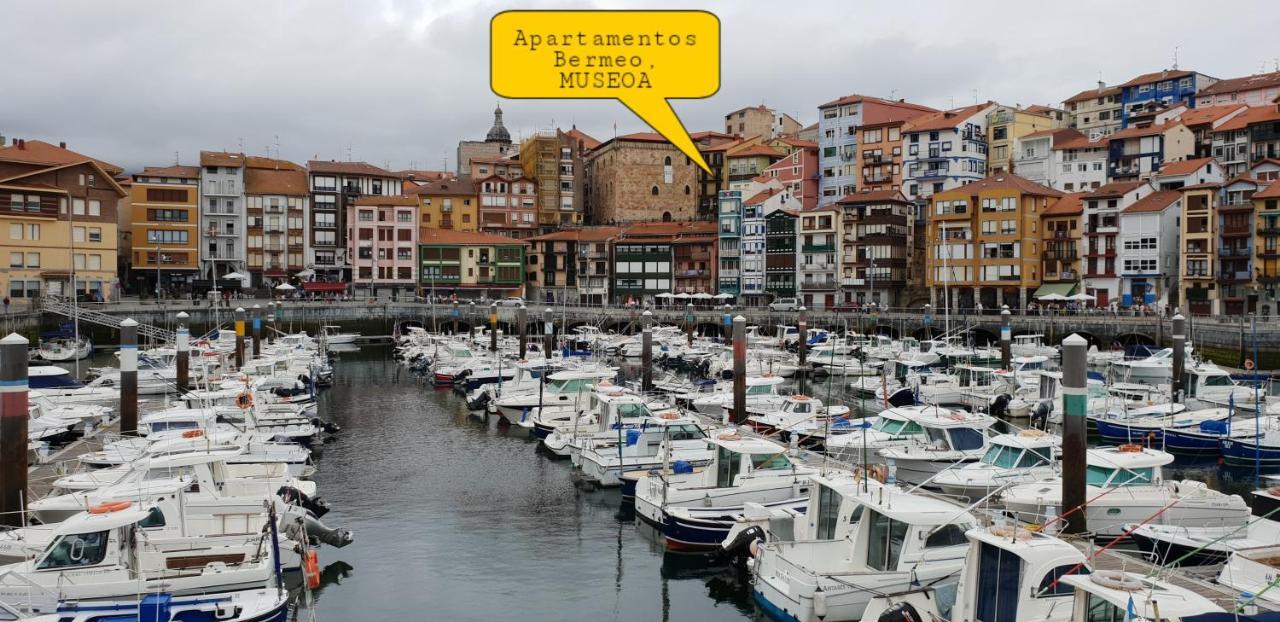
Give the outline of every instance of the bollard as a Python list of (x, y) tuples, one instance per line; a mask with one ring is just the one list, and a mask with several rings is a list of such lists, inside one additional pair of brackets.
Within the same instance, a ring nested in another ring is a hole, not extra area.
[(1062, 384), (1064, 412), (1063, 421), (1063, 492), (1059, 515), (1071, 512), (1064, 532), (1075, 534), (1084, 533), (1087, 529), (1086, 514), (1083, 508), (1086, 498), (1087, 424), (1087, 340), (1074, 333), (1062, 341), (1062, 359), (1063, 363)]
[(239, 306), (235, 311), (235, 350), (234, 352), (235, 366), (237, 370), (241, 369), (244, 363), (245, 315), (245, 309)]
[(554, 350), (554, 335), (553, 310), (549, 307), (544, 310), (543, 316), (544, 326), (544, 356), (549, 358)]
[(28, 353), (29, 341), (15, 332), (0, 340), (0, 524), (16, 527), (22, 527), (25, 496), (28, 484), (28, 423), (30, 418), (28, 395)]
[(185, 394), (189, 388), (189, 334), (188, 321), (189, 315), (185, 312), (181, 312), (177, 314), (178, 325), (175, 332), (176, 348), (176, 381), (178, 394)]
[(642, 380), (641, 387), (642, 393), (649, 393), (652, 389), (652, 319), (653, 315), (651, 311), (647, 310), (642, 315)]
[(497, 305), (495, 301), (490, 307), (489, 323), (490, 333), (490, 346), (489, 348), (491, 352), (497, 352), (498, 346), (498, 331), (497, 324), (498, 320)]
[(517, 311), (517, 317), (519, 337), (519, 359), (524, 359), (527, 351), (527, 309), (525, 305), (521, 304)]
[(733, 379), (733, 401), (734, 425), (745, 424), (747, 417), (745, 401), (746, 385), (746, 335), (745, 330), (746, 318), (740, 315), (732, 319), (732, 344), (734, 374)]
[(122, 435), (137, 435), (137, 410), (138, 406), (137, 391), (137, 327), (138, 323), (131, 318), (127, 318), (120, 323), (120, 350), (119, 354), (120, 370), (120, 431)]
[(1172, 365), (1172, 398), (1174, 403), (1181, 403), (1185, 389), (1184, 381), (1186, 345), (1186, 318), (1178, 312), (1172, 319), (1173, 358)]
[(1003, 305), (1001, 313), (1000, 344), (1001, 348), (1001, 368), (1007, 370), (1012, 370), (1011, 349), (1011, 314), (1007, 305)]
[(804, 395), (806, 376), (807, 372), (806, 367), (807, 333), (807, 310), (805, 306), (800, 306), (798, 310), (798, 339), (797, 343), (798, 365), (797, 375), (799, 379), (799, 393)]
[(261, 307), (256, 303), (252, 308), (252, 317), (251, 321), (252, 333), (252, 354), (255, 359), (260, 357), (261, 351), (262, 326), (261, 311)]
[(687, 303), (686, 308), (686, 327), (687, 345), (691, 347), (693, 346), (694, 334), (694, 322), (693, 303)]

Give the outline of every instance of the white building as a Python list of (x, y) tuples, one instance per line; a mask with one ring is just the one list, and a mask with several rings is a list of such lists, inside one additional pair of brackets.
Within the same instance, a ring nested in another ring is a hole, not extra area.
[(1140, 304), (1152, 305), (1158, 311), (1169, 304), (1169, 291), (1176, 291), (1179, 271), (1178, 220), (1181, 213), (1181, 193), (1174, 190), (1159, 190), (1151, 193), (1133, 203), (1120, 212), (1118, 241), (1116, 251), (1120, 282), (1119, 286), (1120, 304), (1125, 307)]
[[(750, 197), (743, 201), (740, 246), (741, 291), (740, 295), (742, 302), (749, 305), (762, 304), (765, 300), (766, 248), (766, 205), (779, 202), (770, 200), (790, 193), (779, 187), (771, 187)], [(780, 182), (773, 180), (774, 185), (781, 186)]]
[(1171, 190), (1187, 186), (1209, 183), (1220, 183), (1224, 181), (1223, 168), (1211, 157), (1189, 159), (1167, 162), (1151, 179), (1152, 185), (1161, 190)]
[(1083, 134), (1073, 129), (1057, 128), (1036, 131), (1016, 139), (1014, 151), (1014, 170), (1017, 175), (1034, 182), (1057, 189), (1063, 190), (1057, 182), (1058, 172), (1062, 170), (1057, 164), (1053, 148), (1056, 143), (1064, 141), (1071, 142), (1083, 138)]
[(1122, 211), (1153, 192), (1154, 188), (1146, 182), (1129, 181), (1109, 183), (1082, 198), (1083, 210), (1082, 270), (1084, 277), (1082, 284), (1086, 293), (1095, 296), (1097, 306), (1104, 307), (1121, 299), (1121, 265), (1117, 249), (1119, 245), (1119, 217)]
[(993, 102), (934, 113), (908, 122), (903, 129), (903, 141), (904, 147), (902, 192), (907, 199), (918, 204), (936, 193), (956, 188), (985, 177), (987, 169), (987, 115), (996, 106)]
[(851, 95), (819, 105), (819, 206), (831, 205), (844, 196), (857, 192), (860, 173), (858, 158), (859, 140), (859, 128), (864, 125), (880, 126), (912, 119), (938, 112), (934, 109), (900, 100), (896, 101), (858, 95)]
[(247, 267), (245, 193), (245, 155), (238, 153), (200, 151), (201, 170), (199, 190), (200, 198), (200, 227), (201, 233), (199, 278), (203, 280), (218, 280), (223, 275), (234, 273), (242, 275), (241, 286), (247, 287), (251, 284)]
[(1106, 183), (1106, 178), (1108, 155), (1108, 139), (1104, 138), (1092, 141), (1082, 134), (1078, 136), (1060, 135), (1055, 138), (1052, 148), (1052, 158), (1054, 170), (1051, 176), (1053, 188), (1066, 192), (1076, 192), (1096, 190)]

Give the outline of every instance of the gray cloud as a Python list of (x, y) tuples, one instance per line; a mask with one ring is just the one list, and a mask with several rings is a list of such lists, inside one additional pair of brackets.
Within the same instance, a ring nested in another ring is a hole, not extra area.
[[(134, 169), (151, 164), (193, 163), (199, 149), (239, 149), (264, 154), (278, 143), (281, 157), (294, 160), (355, 158), (396, 167), (437, 168), (452, 157), (458, 139), (483, 137), (498, 99), (488, 88), (488, 21), (495, 12), (513, 7), (504, 3), (457, 0), (406, 0), (179, 3), (21, 0), (4, 4), (11, 62), (3, 70), (8, 93), (0, 101), (0, 135), (69, 141), (71, 147)], [(818, 104), (850, 92), (899, 97), (940, 108), (990, 99), (1012, 104), (1054, 103), (1103, 79), (1112, 83), (1171, 65), (1176, 44), (1181, 65), (1224, 78), (1254, 72), (1280, 54), (1273, 40), (1275, 6), (1266, 1), (1231, 3), (1231, 25), (1230, 45), (1209, 33), (1197, 15), (1212, 17), (1202, 3), (1166, 2), (1156, 11), (1147, 6), (1045, 4), (1040, 11), (1023, 2), (961, 3), (753, 2), (715, 0), (688, 6), (717, 12), (722, 22), (722, 85), (716, 97), (674, 104), (690, 130), (720, 128), (725, 111), (762, 102), (812, 123)], [(600, 138), (646, 128), (616, 101), (503, 101), (513, 137), (570, 123)], [(600, 2), (521, 5), (525, 7), (675, 8), (671, 3)]]

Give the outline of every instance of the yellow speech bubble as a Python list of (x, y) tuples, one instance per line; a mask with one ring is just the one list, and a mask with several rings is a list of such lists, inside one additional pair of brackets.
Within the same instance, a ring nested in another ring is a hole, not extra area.
[(720, 24), (716, 15), (703, 11), (505, 11), (491, 19), (491, 89), (504, 98), (584, 99), (595, 98), (617, 99), (707, 172), (711, 172), (667, 99), (706, 98), (718, 92), (720, 77)]

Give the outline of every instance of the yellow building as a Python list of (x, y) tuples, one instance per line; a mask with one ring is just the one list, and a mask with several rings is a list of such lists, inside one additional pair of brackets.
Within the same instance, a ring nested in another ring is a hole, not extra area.
[(1252, 197), (1256, 219), (1254, 243), (1255, 258), (1254, 269), (1254, 284), (1259, 292), (1259, 311), (1264, 317), (1280, 313), (1280, 251), (1280, 180), (1254, 193)]
[(1198, 315), (1220, 314), (1217, 288), (1215, 284), (1215, 252), (1217, 232), (1219, 184), (1208, 183), (1181, 188), (1183, 197), (1180, 224), (1180, 264), (1182, 268), (1180, 283), (1182, 300), (1187, 312)]
[(419, 199), (419, 230), (438, 229), (464, 231), (477, 231), (479, 220), (478, 211), (479, 197), (476, 185), (471, 176), (457, 176), (446, 179), (434, 180), (409, 191)]
[(930, 290), (931, 303), (937, 308), (949, 304), (953, 308), (970, 308), (980, 303), (987, 309), (997, 309), (1006, 304), (1012, 307), (1025, 308), (1032, 294), (1041, 284), (1041, 216), (1063, 193), (1012, 174), (1000, 174), (933, 195), (929, 206), (926, 245), (926, 285)]
[(112, 177), (122, 171), (118, 167), (43, 141), (15, 139), (12, 145), (0, 148), (0, 241), (9, 263), (3, 274), (3, 294), (16, 305), (43, 296), (68, 296), (74, 288), (82, 301), (114, 300), (117, 290), (116, 255), (118, 242), (117, 203), (127, 194)]
[(171, 166), (167, 167), (147, 167), (140, 173), (134, 175), (130, 196), (133, 243), (129, 285), (133, 291), (150, 294), (160, 291), (175, 293), (186, 290), (198, 273), (201, 236), (199, 229), (199, 166)]
[(988, 174), (993, 175), (998, 173), (1013, 172), (1013, 161), (1016, 155), (1014, 152), (1017, 139), (1037, 131), (1065, 127), (1067, 123), (1066, 119), (1060, 115), (1051, 114), (1041, 107), (1021, 108), (1001, 105), (994, 108), (987, 114), (988, 150)]
[(538, 225), (541, 233), (549, 233), (563, 226), (581, 225), (583, 221), (585, 174), (582, 147), (574, 137), (559, 130), (536, 133), (521, 144), (519, 158), (525, 176), (535, 181), (538, 206)]

